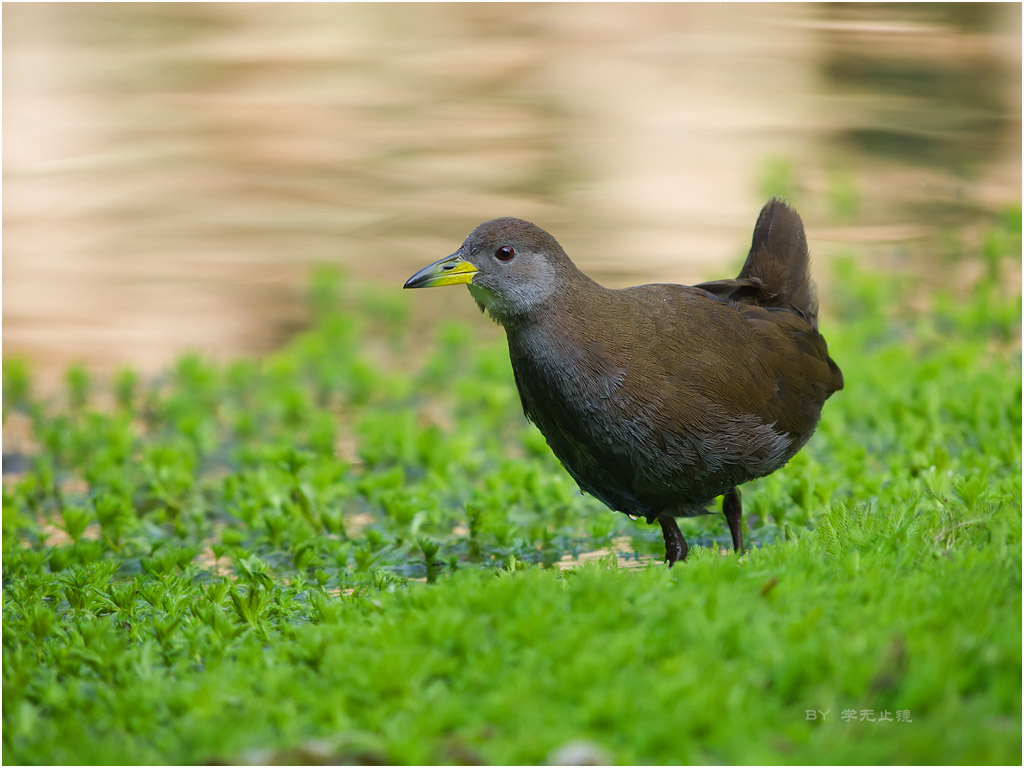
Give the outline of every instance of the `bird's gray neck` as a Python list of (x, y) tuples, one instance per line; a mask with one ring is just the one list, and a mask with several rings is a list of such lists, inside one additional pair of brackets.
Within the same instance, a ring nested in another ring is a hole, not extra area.
[(548, 380), (572, 376), (575, 369), (591, 351), (591, 342), (594, 336), (594, 315), (607, 297), (601, 295), (609, 291), (586, 277), (584, 281), (574, 281), (572, 290), (560, 290), (552, 294), (547, 301), (527, 313), (509, 318), (502, 323), (506, 331), (513, 364), (528, 364)]
[(555, 273), (544, 289), (536, 289), (527, 294), (523, 294), (512, 306), (500, 305), (484, 305), (474, 291), (474, 296), (484, 309), (510, 333), (539, 333), (553, 327), (564, 326), (564, 330), (585, 320), (604, 299), (608, 290), (577, 270), (572, 266), (573, 274)]

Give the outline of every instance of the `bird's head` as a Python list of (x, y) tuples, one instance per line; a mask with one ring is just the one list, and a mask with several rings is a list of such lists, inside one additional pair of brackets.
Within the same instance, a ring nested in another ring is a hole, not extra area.
[(478, 305), (500, 323), (505, 324), (534, 311), (549, 301), (574, 273), (580, 275), (554, 237), (544, 230), (529, 222), (513, 218), (500, 218), (479, 225), (456, 252), (422, 269), (409, 278), (403, 287), (414, 288), (466, 284)]

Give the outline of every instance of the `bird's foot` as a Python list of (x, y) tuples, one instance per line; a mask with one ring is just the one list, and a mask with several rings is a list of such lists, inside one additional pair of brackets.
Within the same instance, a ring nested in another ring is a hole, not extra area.
[(735, 551), (740, 555), (744, 554), (744, 550), (741, 525), (742, 509), (739, 490), (734, 487), (724, 495), (723, 502), (723, 512), (729, 525), (730, 530)]
[(686, 559), (689, 547), (681, 533), (674, 518), (661, 516), (657, 519), (661, 525), (666, 547), (666, 553), (665, 560), (671, 568), (675, 562)]

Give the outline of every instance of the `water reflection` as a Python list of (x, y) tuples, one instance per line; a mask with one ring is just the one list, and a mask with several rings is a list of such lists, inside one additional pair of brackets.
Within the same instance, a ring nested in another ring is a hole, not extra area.
[[(25, 353), (52, 373), (77, 358), (103, 369), (127, 362), (153, 373), (186, 347), (221, 357), (260, 351), (278, 344), (303, 322), (300, 300), (309, 264), (338, 261), (357, 278), (399, 285), (415, 268), (449, 252), (477, 222), (498, 215), (520, 215), (550, 228), (585, 270), (612, 286), (647, 280), (691, 281), (723, 275), (739, 257), (766, 192), (788, 192), (801, 208), (823, 274), (829, 253), (854, 241), (885, 254), (897, 246), (928, 253), (942, 224), (964, 225), (1020, 196), (1020, 5), (727, 5), (11, 4), (3, 6), (4, 122), (4, 354)], [(424, 307), (472, 315), (472, 303), (416, 298)]]

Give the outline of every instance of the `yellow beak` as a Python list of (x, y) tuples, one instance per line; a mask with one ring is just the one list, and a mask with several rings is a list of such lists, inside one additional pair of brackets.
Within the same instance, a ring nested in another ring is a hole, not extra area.
[(461, 284), (469, 284), (478, 270), (473, 264), (467, 261), (461, 256), (460, 251), (453, 254), (423, 268), (409, 278), (404, 285), (406, 289), (411, 288), (432, 287)]

